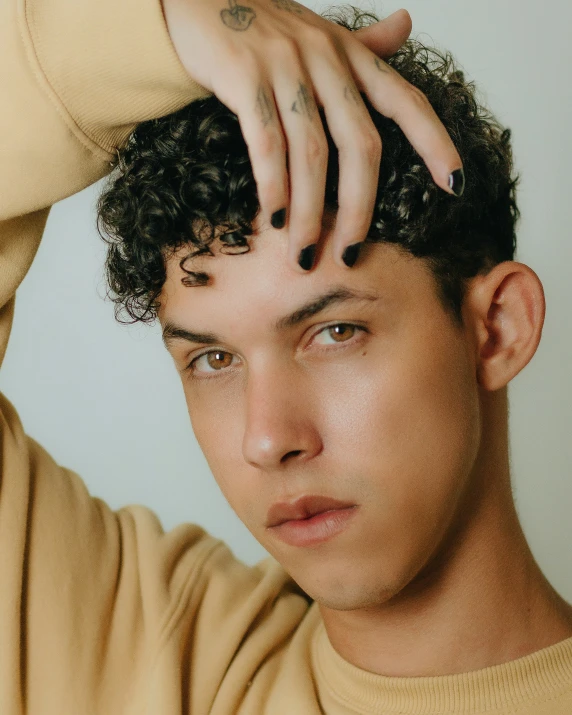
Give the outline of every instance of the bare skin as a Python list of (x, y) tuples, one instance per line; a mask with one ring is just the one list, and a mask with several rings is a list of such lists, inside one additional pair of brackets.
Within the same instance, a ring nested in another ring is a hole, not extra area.
[[(512, 660), (572, 636), (572, 607), (556, 594), (535, 563), (518, 522), (511, 495), (508, 456), (506, 386), (534, 356), (541, 334), (545, 308), (542, 286), (534, 271), (519, 262), (506, 262), (472, 281), (464, 308), (463, 327), (457, 326), (438, 300), (432, 276), (421, 261), (401, 254), (394, 246), (372, 245), (351, 272), (340, 268), (334, 259), (329, 227), (324, 227), (325, 247), (317, 269), (305, 276), (284, 267), (288, 237), (260, 222), (250, 254), (192, 259), (213, 278), (208, 286), (190, 289), (182, 286), (178, 255), (170, 260), (159, 313), (169, 350), (180, 373), (194, 431), (223, 494), (250, 531), (320, 606), (330, 640), (341, 655), (356, 666), (375, 673), (397, 676), (443, 675), (478, 669)], [(355, 504), (355, 515), (345, 530), (313, 548), (284, 544), (267, 525), (271, 505), (309, 495), (323, 495)], [(340, 294), (300, 313), (300, 305), (334, 289)], [(362, 298), (338, 298), (344, 291), (366, 292)]]
[(482, 392), (483, 444), (473, 474), (474, 484), (459, 515), (459, 520), (432, 559), (406, 587), (382, 604), (371, 608), (342, 612), (326, 607), (321, 608), (330, 640), (338, 652), (355, 665), (369, 671), (388, 676), (433, 676), (463, 673), (515, 660), (572, 636), (572, 607), (559, 596), (542, 573), (531, 552), (519, 522), (509, 484), (508, 443), (506, 393), (505, 389), (492, 393)]

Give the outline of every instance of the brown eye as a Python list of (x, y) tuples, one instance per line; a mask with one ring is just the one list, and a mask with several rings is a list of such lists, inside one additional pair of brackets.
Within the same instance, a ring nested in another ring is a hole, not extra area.
[(235, 356), (231, 353), (220, 350), (214, 350), (203, 354), (192, 360), (187, 369), (192, 374), (196, 376), (200, 375), (211, 374), (217, 372), (221, 372), (227, 368), (232, 366)]
[(324, 328), (315, 336), (312, 342), (315, 344), (324, 346), (331, 345), (335, 343), (348, 343), (354, 339), (358, 333), (364, 333), (368, 332), (365, 328), (354, 324), (338, 323)]
[(218, 370), (231, 366), (233, 357), (231, 353), (220, 351), (214, 351), (206, 354), (206, 356), (208, 365), (214, 370)]
[(331, 326), (328, 330), (331, 337), (337, 342), (343, 342), (348, 340), (352, 338), (355, 334), (356, 326), (348, 324), (339, 324), (337, 325)]

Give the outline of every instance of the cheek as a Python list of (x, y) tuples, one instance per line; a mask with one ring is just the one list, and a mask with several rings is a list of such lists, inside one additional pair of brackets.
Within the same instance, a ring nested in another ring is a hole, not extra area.
[(342, 442), (350, 454), (362, 455), (372, 459), (382, 468), (386, 465), (411, 464), (429, 458), (447, 468), (447, 464), (468, 446), (473, 445), (479, 416), (477, 381), (462, 337), (451, 332), (443, 334), (437, 343), (431, 335), (415, 334), (413, 339), (388, 341), (387, 346), (364, 349), (359, 358), (352, 361), (350, 370), (345, 364), (322, 372), (318, 394), (313, 395), (321, 405), (320, 418), (332, 446)]
[(479, 402), (476, 378), (462, 338), (449, 334), (438, 343), (417, 334), (412, 344), (402, 344), (382, 355), (363, 355), (361, 366), (354, 371), (351, 379), (336, 397), (327, 401), (323, 415), (328, 426), (330, 443), (336, 454), (336, 460), (357, 475), (368, 475), (369, 484), (375, 495), (376, 524), (385, 531), (384, 539), (418, 551), (420, 538), (431, 542), (452, 517), (467, 483), (477, 455), (480, 438)]
[(257, 485), (248, 483), (256, 472), (244, 462), (242, 450), (244, 431), (244, 397), (238, 384), (230, 382), (222, 389), (211, 389), (207, 386), (197, 390), (185, 389), (185, 397), (193, 431), (217, 484), (230, 505), (241, 518), (251, 501), (248, 497), (256, 492)]

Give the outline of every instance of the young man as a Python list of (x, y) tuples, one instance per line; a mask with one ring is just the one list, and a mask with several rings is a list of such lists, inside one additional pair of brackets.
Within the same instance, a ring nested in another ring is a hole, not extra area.
[[(223, 493), (246, 526), (314, 601), (312, 625), (298, 637), (308, 656), (320, 703), (326, 712), (568, 712), (572, 706), (572, 608), (549, 585), (532, 557), (519, 523), (511, 493), (508, 448), (507, 383), (531, 360), (540, 339), (545, 308), (542, 287), (533, 270), (514, 261), (517, 210), (509, 135), (475, 99), (474, 92), (452, 60), (411, 42), (389, 59), (389, 65), (426, 95), (456, 142), (469, 179), (461, 199), (440, 191), (397, 125), (369, 107), (385, 152), (368, 240), (353, 257), (350, 272), (337, 258), (332, 228), (337, 212), (338, 160), (330, 140), (325, 217), (317, 267), (306, 276), (287, 265), (288, 239), (261, 218), (254, 179), (238, 120), (215, 98), (200, 100), (176, 114), (139, 126), (119, 160), (119, 167), (98, 204), (101, 226), (109, 236), (108, 274), (119, 312), (134, 320), (160, 319), (165, 343), (179, 371), (194, 431)], [(269, 694), (264, 667), (282, 671), (282, 655), (257, 669), (258, 703)], [(555, 689), (545, 687), (555, 659), (561, 669)]]
[[(181, 372), (194, 428), (220, 486), (248, 527), (277, 558), (250, 569), (237, 562), (225, 546), (189, 524), (164, 535), (152, 513), (140, 507), (113, 513), (24, 434), (13, 408), (3, 399), (2, 416), (0, 713), (280, 713), (429, 712), (566, 713), (572, 704), (572, 620), (569, 606), (546, 584), (523, 539), (510, 496), (506, 424), (506, 384), (531, 358), (540, 337), (544, 306), (541, 285), (532, 270), (511, 261), (514, 214), (508, 137), (474, 114), (462, 76), (416, 75), (415, 80), (445, 91), (442, 107), (455, 109), (446, 122), (467, 152), (468, 188), (459, 202), (459, 158), (420, 95), (374, 56), (370, 59), (390, 96), (387, 107), (427, 161), (438, 190), (393, 124), (373, 113), (372, 125), (388, 134), (381, 176), (375, 152), (360, 176), (350, 151), (355, 188), (340, 162), (340, 209), (336, 205), (337, 159), (331, 142), (328, 182), (323, 152), (310, 166), (327, 188), (326, 211), (315, 228), (304, 226), (319, 192), (308, 198), (292, 183), (293, 202), (286, 230), (270, 227), (268, 219), (286, 203), (268, 163), (251, 150), (267, 210), (261, 212), (235, 118), (212, 98), (160, 123), (144, 126), (120, 160), (120, 179), (101, 202), (101, 217), (117, 236), (108, 266), (117, 298), (141, 318), (158, 311), (166, 341)], [(12, 8), (0, 25), (11, 58), (8, 108), (2, 118), (10, 132), (3, 189), (3, 325), (7, 336), (15, 288), (32, 259), (50, 203), (103, 175), (110, 148), (123, 144), (134, 123), (180, 107), (202, 92), (182, 73), (166, 37), (158, 8), (152, 4), (114, 5), (103, 53), (97, 51), (111, 7), (31, 3), (20, 16)], [(294, 3), (214, 8), (211, 1), (166, 8), (167, 26), (208, 32), (214, 15), (233, 37), (246, 37), (257, 20), (282, 35), (318, 21)], [(283, 126), (292, 149), (301, 130), (320, 132), (312, 97), (295, 83), (291, 126)], [(342, 186), (358, 191), (359, 221), (373, 211), (379, 242), (348, 251), (368, 230), (348, 232), (353, 204), (345, 202)], [(270, 95), (253, 81), (260, 131), (280, 133)], [(348, 105), (326, 117), (341, 145), (341, 117), (365, 108), (361, 97), (342, 82)], [(359, 45), (330, 27), (326, 35), (344, 43), (347, 61)], [(213, 88), (223, 100), (225, 73), (213, 71)], [(290, 176), (304, 174), (300, 151), (291, 160)], [(232, 46), (214, 33), (202, 50)], [(466, 133), (453, 131), (458, 116), (474, 122)], [(236, 107), (246, 137), (249, 111)], [(190, 8), (196, 25), (173, 16)], [(304, 260), (320, 233), (315, 262)], [(405, 72), (425, 65), (393, 60)], [(301, 41), (310, 70), (312, 43)], [(211, 225), (220, 235), (207, 252)], [(445, 231), (442, 253), (433, 225)]]

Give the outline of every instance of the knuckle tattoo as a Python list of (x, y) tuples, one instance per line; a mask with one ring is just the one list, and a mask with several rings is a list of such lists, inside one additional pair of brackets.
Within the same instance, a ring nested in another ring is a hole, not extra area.
[(298, 90), (296, 94), (296, 98), (291, 106), (291, 111), (312, 120), (316, 116), (317, 108), (315, 98), (306, 85), (301, 82), (300, 81)]
[(273, 120), (275, 113), (273, 103), (267, 92), (262, 85), (257, 92), (256, 105), (256, 110), (260, 117), (263, 125), (265, 127)]
[(358, 106), (361, 104), (361, 97), (356, 87), (352, 85), (347, 85), (344, 89), (344, 98)]

